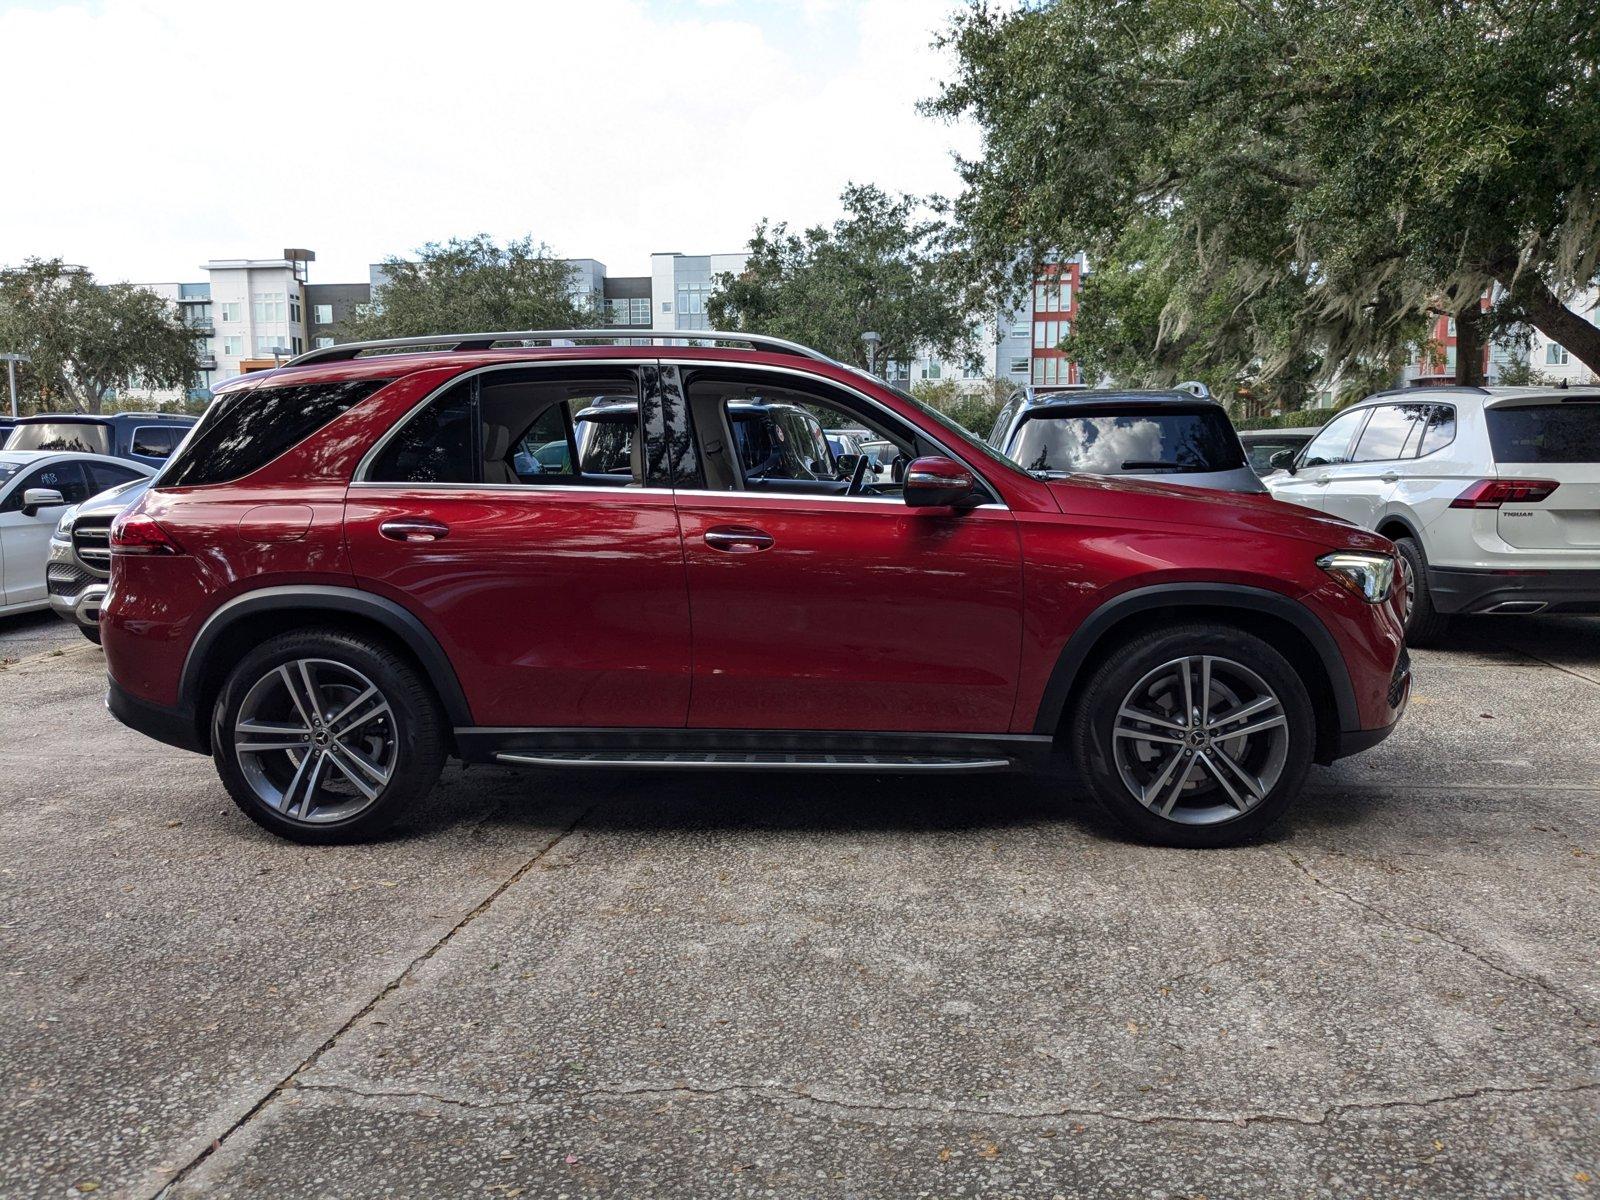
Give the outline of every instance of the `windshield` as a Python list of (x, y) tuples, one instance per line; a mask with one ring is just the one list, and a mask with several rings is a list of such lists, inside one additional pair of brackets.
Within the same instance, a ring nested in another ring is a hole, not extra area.
[(1136, 411), (1103, 411), (1044, 412), (1026, 419), (1018, 432), (1011, 456), (1027, 471), (1048, 476), (1081, 473), (1104, 475), (1209, 473), (1235, 470), (1245, 465), (1241, 448), (1227, 416), (1215, 407), (1183, 408), (1171, 405)]
[(6, 460), (0, 460), (0, 483), (7, 481), (25, 466), (25, 462)]
[(14, 428), (5, 444), (7, 450), (67, 451), (106, 454), (112, 454), (111, 428), (97, 423), (62, 421), (22, 424)]

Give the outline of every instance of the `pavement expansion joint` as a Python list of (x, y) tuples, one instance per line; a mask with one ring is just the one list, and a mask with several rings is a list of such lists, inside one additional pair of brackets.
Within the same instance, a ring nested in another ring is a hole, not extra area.
[(487, 896), (425, 950), (412, 959), (400, 973), (367, 1001), (324, 1041), (255, 1102), (248, 1110), (164, 1182), (154, 1193), (155, 1200), (166, 1197), (232, 1137), (259, 1115), (276, 1099), (296, 1089), (298, 1077), (315, 1066), (348, 1032), (409, 980), (418, 969), (445, 948), (456, 936), (492, 907), (500, 897), (534, 869), (544, 857), (567, 839), (597, 805), (590, 804), (545, 843)]
[(1305, 878), (1319, 889), (1360, 909), (1385, 924), (1425, 935), (1460, 952), (1484, 967), (1514, 982), (1540, 991), (1565, 1005), (1582, 1024), (1593, 1029), (1600, 1021), (1585, 1007), (1584, 1002), (1540, 976), (1520, 972), (1495, 961), (1477, 950), (1439, 930), (1409, 921), (1381, 907), (1337, 887), (1320, 877), (1292, 852), (1284, 850), (1284, 857)]

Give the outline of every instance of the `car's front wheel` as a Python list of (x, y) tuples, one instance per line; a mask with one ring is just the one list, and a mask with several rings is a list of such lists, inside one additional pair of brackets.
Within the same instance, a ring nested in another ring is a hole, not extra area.
[(1312, 759), (1316, 738), (1315, 717), (1309, 694), (1297, 671), (1277, 649), (1258, 637), (1228, 626), (1195, 624), (1143, 635), (1120, 647), (1093, 672), (1075, 707), (1070, 734), (1074, 763), (1110, 814), (1144, 839), (1174, 846), (1215, 847), (1248, 840), (1277, 819), (1300, 789)]
[(275, 636), (245, 656), (229, 674), (213, 711), (212, 755), (228, 792), (248, 817), (275, 833), (302, 842), (356, 841), (378, 834), (434, 786), (447, 753), (444, 720), (430, 687), (406, 659), (383, 642), (340, 631), (316, 630)]

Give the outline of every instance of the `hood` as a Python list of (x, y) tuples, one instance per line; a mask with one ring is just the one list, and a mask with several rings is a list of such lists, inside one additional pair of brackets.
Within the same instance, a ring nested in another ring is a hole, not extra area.
[(112, 513), (116, 513), (136, 502), (147, 490), (151, 482), (150, 478), (141, 478), (117, 486), (94, 496), (80, 504), (76, 511), (78, 515)]
[(1273, 499), (1269, 494), (1214, 491), (1119, 477), (1081, 475), (1047, 482), (1049, 488), (1063, 514), (1116, 522), (1231, 529), (1296, 539), (1327, 549), (1373, 550), (1392, 554), (1392, 542), (1341, 519)]

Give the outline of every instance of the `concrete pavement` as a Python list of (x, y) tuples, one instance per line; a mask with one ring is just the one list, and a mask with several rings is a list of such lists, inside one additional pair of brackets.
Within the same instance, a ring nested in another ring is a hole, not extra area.
[(1555, 619), (1465, 625), (1460, 649), (1416, 654), (1417, 693), (1403, 729), (1374, 752), (1313, 773), (1308, 794), (1269, 842), (1232, 851), (1189, 852), (1138, 847), (1048, 779), (916, 781), (610, 774), (573, 776), (450, 767), (429, 812), (377, 845), (316, 850), (275, 841), (235, 812), (207, 760), (165, 749), (117, 726), (102, 712), (100, 654), (90, 646), (0, 669), (0, 904), (4, 905), (0, 1189), (7, 1196), (586, 1196), (1590, 1196), (1600, 1189), (1600, 886), (1600, 621)]

